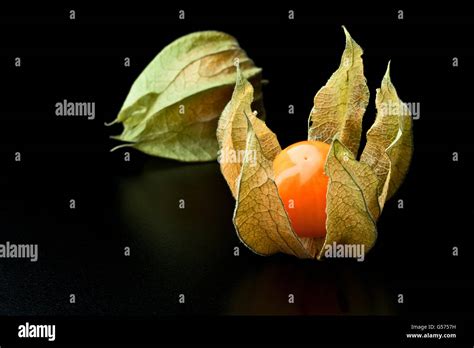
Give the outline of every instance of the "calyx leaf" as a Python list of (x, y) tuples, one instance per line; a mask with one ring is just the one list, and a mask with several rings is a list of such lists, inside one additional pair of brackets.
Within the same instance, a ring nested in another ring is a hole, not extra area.
[(258, 90), (257, 97), (261, 98), (260, 87), (261, 69), (255, 66), (238, 44), (235, 38), (225, 33), (213, 31), (191, 33), (176, 40), (162, 50), (140, 75), (134, 83), (114, 123), (122, 123), (124, 127), (123, 133), (112, 138), (129, 143), (118, 147), (130, 146), (151, 155), (186, 161), (206, 161), (216, 159), (218, 146), (216, 136), (216, 131), (218, 119), (232, 92), (235, 79), (235, 60), (239, 61), (244, 76), (252, 80)]
[(269, 130), (263, 121), (256, 117), (256, 114), (251, 110), (251, 106), (254, 100), (254, 89), (251, 83), (243, 77), (239, 66), (237, 64), (237, 72), (236, 83), (232, 97), (224, 109), (218, 123), (216, 134), (219, 145), (218, 158), (222, 172), (230, 188), (234, 198), (237, 196), (237, 183), (241, 170), (244, 155), (247, 147), (248, 127), (248, 120), (252, 125), (253, 130), (260, 141), (262, 151), (265, 157), (272, 161), (281, 150), (279, 143), (275, 134)]
[(377, 115), (374, 123), (367, 133), (367, 142), (361, 156), (361, 161), (371, 166), (379, 180), (379, 203), (382, 208), (386, 200), (391, 198), (398, 189), (402, 182), (409, 167), (413, 151), (412, 118), (408, 107), (399, 98), (395, 88), (392, 83), (390, 77), (390, 62), (381, 84), (381, 88), (377, 89), (376, 100)]
[[(325, 141), (332, 144), (326, 163), (326, 174), (330, 178), (328, 186), (326, 210), (327, 214), (326, 227), (327, 233), (323, 248), (331, 243), (344, 244), (362, 244), (366, 253), (374, 244), (377, 236), (376, 223), (383, 209), (386, 200), (394, 194), (401, 184), (408, 170), (413, 151), (412, 122), (408, 107), (401, 102), (390, 79), (390, 63), (383, 79), (381, 88), (377, 90), (376, 97), (377, 118), (367, 133), (367, 141), (359, 162), (356, 158), (359, 146), (362, 118), (368, 99), (367, 85), (363, 76), (362, 49), (353, 41), (345, 28), (346, 46), (339, 69), (335, 72), (326, 85), (316, 94), (314, 107), (310, 115), (311, 124), (308, 130), (309, 139)], [(346, 59), (353, 64), (343, 65)], [(316, 257), (321, 258), (323, 255), (321, 251)]]
[(333, 74), (328, 81), (325, 86), (321, 88), (314, 98), (314, 106), (309, 117), (309, 122), (308, 139), (322, 141), (330, 144), (334, 137), (337, 135), (341, 142), (356, 156), (357, 154), (360, 142), (362, 127), (362, 118), (369, 100), (369, 92), (363, 70), (363, 65), (362, 58), (363, 50), (352, 38), (344, 26), (343, 28), (346, 38), (346, 46), (342, 56), (340, 66)]
[[(327, 158), (325, 171), (329, 178), (326, 208), (327, 215), (326, 226), (327, 233), (323, 248), (323, 252), (326, 245), (337, 244), (355, 244), (364, 245), (365, 253), (374, 245), (377, 235), (376, 222), (380, 214), (380, 208), (378, 202), (378, 179), (370, 166), (362, 162), (357, 161), (351, 151), (341, 143), (338, 139), (334, 139)], [(322, 258), (322, 252), (317, 257)]]
[(280, 152), (281, 148), (275, 135), (251, 110), (251, 105), (253, 98), (253, 89), (250, 83), (242, 76), (238, 70), (236, 86), (231, 100), (226, 107), (220, 119), (217, 133), (221, 154), (231, 151), (239, 151), (244, 154), (236, 157), (238, 163), (233, 163), (232, 156), (220, 157), (221, 170), (236, 200), (236, 204), (233, 220), (238, 236), (243, 243), (256, 253), (263, 255), (268, 255), (280, 252), (294, 255), (300, 258), (313, 258), (316, 252), (316, 245), (313, 240), (305, 238), (299, 238), (294, 232), (282, 202), (279, 196), (273, 173), (273, 161), (276, 155)]

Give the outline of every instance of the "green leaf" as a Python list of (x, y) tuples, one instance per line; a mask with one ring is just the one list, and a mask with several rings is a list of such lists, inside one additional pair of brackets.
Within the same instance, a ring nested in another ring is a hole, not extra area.
[(377, 89), (376, 98), (377, 117), (374, 123), (367, 133), (367, 142), (361, 157), (361, 162), (367, 163), (374, 171), (379, 180), (379, 203), (382, 208), (386, 200), (393, 196), (403, 181), (409, 167), (413, 151), (412, 118), (408, 108), (399, 98), (390, 78), (390, 62), (382, 82), (381, 88)]
[(333, 74), (325, 85), (319, 90), (314, 99), (314, 106), (311, 112), (309, 119), (308, 139), (322, 141), (330, 144), (333, 138), (337, 135), (341, 142), (355, 155), (357, 154), (360, 142), (362, 126), (362, 120), (369, 98), (369, 92), (363, 70), (362, 54), (363, 50), (352, 38), (346, 29), (343, 27), (346, 37), (346, 46), (342, 56), (339, 68)]
[(134, 83), (117, 118), (113, 123), (122, 123), (124, 127), (123, 133), (112, 138), (129, 143), (121, 146), (131, 146), (148, 154), (184, 161), (207, 161), (216, 159), (218, 146), (215, 133), (219, 116), (231, 96), (235, 77), (234, 61), (238, 60), (245, 77), (251, 79), (257, 87), (261, 87), (260, 81), (261, 69), (256, 67), (232, 36), (220, 32), (206, 31), (187, 35), (171, 43), (151, 62)]

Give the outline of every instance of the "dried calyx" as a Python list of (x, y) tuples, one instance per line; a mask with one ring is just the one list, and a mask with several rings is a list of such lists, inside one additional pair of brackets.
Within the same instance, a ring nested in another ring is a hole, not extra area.
[(386, 200), (394, 194), (403, 180), (411, 159), (413, 146), (412, 137), (412, 120), (407, 107), (401, 102), (391, 81), (388, 69), (376, 94), (377, 119), (367, 133), (367, 142), (360, 159), (356, 159), (362, 132), (362, 120), (369, 98), (369, 92), (363, 72), (362, 50), (345, 29), (346, 45), (339, 67), (315, 96), (314, 105), (309, 118), (308, 140), (321, 140), (331, 145), (324, 171), (328, 176), (326, 236), (322, 238), (303, 238), (296, 235), (278, 193), (272, 168), (272, 162), (281, 149), (276, 136), (252, 111), (251, 106), (254, 96), (254, 89), (239, 68), (232, 98), (225, 108), (219, 120), (217, 135), (220, 152), (242, 151), (256, 155), (245, 156), (242, 163), (231, 163), (221, 162), (221, 170), (236, 200), (233, 220), (238, 236), (245, 245), (258, 254), (268, 255), (280, 252), (303, 258), (323, 258), (325, 247), (334, 243), (363, 245), (365, 253), (372, 248), (377, 238), (376, 224)]
[(122, 133), (111, 138), (125, 142), (113, 149), (130, 146), (150, 155), (185, 161), (208, 161), (217, 159), (218, 146), (216, 136), (216, 129), (219, 116), (231, 97), (235, 82), (235, 70), (234, 61), (238, 60), (244, 77), (252, 81), (256, 87), (256, 92), (254, 105), (263, 116), (263, 107), (261, 91), (261, 71), (246, 54), (234, 37), (221, 32), (211, 31), (191, 33), (176, 40), (163, 49), (145, 69), (135, 81), (116, 119), (109, 124), (121, 123), (124, 128)]

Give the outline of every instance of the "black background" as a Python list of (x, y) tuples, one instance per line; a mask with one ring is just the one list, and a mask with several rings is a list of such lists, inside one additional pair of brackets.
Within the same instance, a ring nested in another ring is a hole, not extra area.
[[(427, 323), (451, 323), (472, 314), (474, 308), (472, 270), (472, 208), (473, 118), (471, 102), (473, 67), (472, 18), (460, 9), (417, 9), (400, 6), (368, 9), (339, 7), (328, 9), (286, 5), (253, 8), (251, 4), (221, 4), (214, 6), (133, 7), (116, 5), (106, 8), (79, 6), (48, 8), (3, 8), (0, 17), (1, 134), (0, 141), (0, 242), (39, 243), (39, 262), (4, 259), (0, 261), (0, 313), (6, 321), (8, 316), (131, 316), (160, 318), (171, 315), (265, 315), (286, 314), (382, 316), (397, 318), (429, 318)], [(315, 94), (337, 68), (344, 45), (343, 24), (364, 50), (364, 67), (371, 95), (364, 122), (367, 130), (375, 116), (374, 97), (390, 59), (392, 80), (403, 101), (421, 103), (421, 118), (414, 121), (415, 152), (409, 174), (397, 195), (388, 203), (378, 224), (379, 238), (363, 264), (348, 260), (305, 261), (282, 255), (259, 258), (240, 244), (232, 224), (234, 202), (216, 163), (186, 164), (150, 157), (132, 150), (130, 162), (123, 162), (123, 151), (108, 152), (117, 143), (107, 138), (122, 131), (120, 125), (107, 128), (102, 124), (115, 118), (135, 78), (165, 45), (182, 35), (198, 30), (217, 29), (233, 34), (257, 65), (263, 68), (265, 105), (268, 126), (277, 134), (282, 147), (307, 137), (307, 119)], [(96, 102), (96, 120), (55, 117), (54, 104), (63, 100)], [(387, 339), (397, 342), (405, 331), (401, 324)], [(14, 151), (22, 151), (22, 163), (14, 162)], [(287, 20), (288, 9), (295, 9), (296, 20)], [(186, 10), (186, 20), (178, 20), (177, 10)], [(405, 10), (405, 20), (397, 20), (397, 9)], [(14, 68), (14, 57), (22, 58), (22, 68)], [(131, 57), (131, 68), (123, 67), (123, 57)], [(186, 209), (178, 210), (178, 199), (186, 199)], [(77, 210), (68, 209), (70, 198), (76, 199)], [(288, 293), (295, 294), (295, 305), (287, 304)], [(76, 20), (68, 20), (69, 9), (76, 9)], [(131, 246), (131, 257), (123, 256), (124, 246)], [(178, 304), (179, 293), (186, 294), (186, 304)], [(295, 115), (287, 115), (288, 105), (295, 104)], [(452, 257), (452, 246), (459, 246), (459, 257)], [(399, 293), (404, 293), (405, 304), (396, 303)], [(452, 67), (452, 57), (459, 57), (459, 68)], [(452, 162), (452, 152), (459, 151), (459, 162)], [(240, 246), (240, 257), (233, 256), (233, 246)], [(404, 199), (404, 209), (397, 209), (397, 199)], [(76, 304), (68, 303), (71, 294), (76, 294)]]

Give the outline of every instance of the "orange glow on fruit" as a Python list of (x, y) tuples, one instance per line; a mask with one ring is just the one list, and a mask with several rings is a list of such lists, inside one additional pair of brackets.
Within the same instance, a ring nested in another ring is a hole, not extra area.
[(330, 145), (319, 141), (302, 141), (289, 146), (281, 151), (276, 157), (273, 163), (273, 168), (277, 187), (286, 211), (291, 221), (292, 226), (296, 234), (301, 237), (324, 237), (326, 234), (326, 196), (329, 177), (325, 175), (324, 168)]

